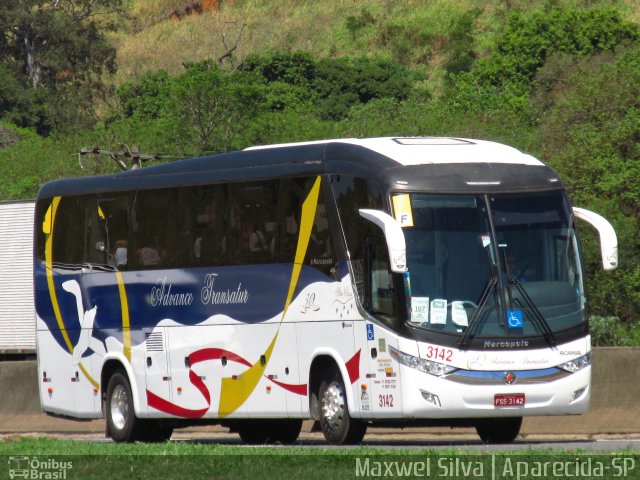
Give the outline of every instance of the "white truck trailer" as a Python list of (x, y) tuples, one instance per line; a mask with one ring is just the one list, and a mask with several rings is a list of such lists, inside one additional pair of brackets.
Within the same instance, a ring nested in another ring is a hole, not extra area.
[(0, 356), (11, 355), (27, 355), (35, 353), (35, 312), (33, 296), (33, 237), (34, 201), (10, 201), (0, 203)]

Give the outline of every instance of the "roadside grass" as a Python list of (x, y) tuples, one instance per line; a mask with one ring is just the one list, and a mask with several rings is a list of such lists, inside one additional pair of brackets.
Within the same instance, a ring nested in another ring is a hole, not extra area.
[[(570, 466), (575, 465), (582, 454), (581, 468), (592, 468), (599, 461), (608, 466), (617, 457), (633, 458), (634, 466), (628, 473), (635, 473), (635, 463), (640, 467), (640, 458), (634, 450), (614, 453), (570, 452), (552, 449), (534, 449), (498, 452), (489, 451), (468, 453), (456, 448), (436, 451), (432, 449), (391, 449), (363, 446), (348, 448), (308, 448), (297, 446), (234, 446), (182, 441), (176, 441), (157, 444), (120, 444), (105, 442), (63, 440), (40, 437), (8, 437), (0, 442), (0, 462), (15, 470), (19, 466), (31, 470), (26, 478), (98, 479), (109, 478), (142, 478), (237, 479), (302, 478), (309, 479), (379, 477), (405, 477), (480, 478), (508, 478), (515, 468), (533, 468), (542, 461), (563, 462)], [(535, 478), (556, 478), (552, 475), (543, 474)]]

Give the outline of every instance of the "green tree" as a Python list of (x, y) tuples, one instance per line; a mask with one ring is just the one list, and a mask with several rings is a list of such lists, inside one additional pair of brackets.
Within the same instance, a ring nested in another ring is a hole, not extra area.
[(452, 108), (473, 111), (506, 109), (523, 113), (529, 113), (529, 98), (534, 78), (549, 56), (555, 53), (563, 53), (578, 56), (585, 56), (604, 51), (611, 51), (619, 45), (640, 40), (640, 26), (622, 19), (618, 11), (611, 9), (567, 10), (554, 9), (550, 11), (530, 14), (521, 13), (512, 15), (509, 19), (504, 32), (497, 38), (494, 51), (489, 55), (476, 61), (470, 71), (452, 75), (447, 95)]
[(94, 97), (104, 87), (99, 78), (102, 73), (115, 71), (115, 50), (109, 43), (105, 35), (106, 31), (116, 27), (107, 18), (120, 7), (122, 0), (15, 0), (0, 3), (0, 61), (7, 71), (11, 71), (24, 90), (36, 92), (30, 95), (32, 116), (22, 116), (23, 123), (30, 121), (41, 133), (48, 133), (55, 128), (64, 128), (69, 124), (74, 127), (91, 123), (92, 104)]
[(308, 53), (297, 52), (290, 54), (277, 53), (265, 56), (252, 55), (238, 69), (255, 74), (265, 83), (267, 89), (268, 109), (281, 110), (288, 107), (299, 108), (304, 105), (306, 110), (312, 110), (323, 120), (340, 120), (346, 118), (351, 107), (381, 98), (406, 99), (411, 92), (413, 83), (417, 76), (399, 64), (394, 62), (364, 58), (343, 58), (314, 60)]
[(164, 114), (168, 107), (170, 87), (172, 80), (168, 73), (164, 69), (156, 72), (150, 72), (145, 74), (136, 82), (128, 82), (124, 84), (118, 89), (117, 94), (120, 104), (122, 114), (126, 117), (158, 118)]
[(171, 101), (171, 111), (177, 118), (178, 133), (194, 139), (202, 151), (227, 151), (234, 137), (244, 128), (244, 124), (258, 111), (264, 100), (264, 93), (260, 86), (256, 85), (252, 76), (239, 72), (224, 73), (212, 62), (204, 62), (199, 64), (189, 66), (186, 71), (173, 80), (170, 91)]
[(636, 45), (613, 53), (605, 53), (577, 61), (557, 79), (554, 97), (547, 105), (548, 110), (542, 119), (540, 137), (547, 161), (555, 167), (568, 185), (574, 187), (571, 194), (576, 205), (586, 207), (602, 214), (612, 222), (618, 234), (620, 267), (614, 272), (601, 272), (596, 238), (585, 228), (585, 256), (588, 261), (589, 292), (593, 313), (604, 316), (617, 316), (628, 324), (637, 320), (640, 310), (640, 185), (638, 181), (640, 175), (640, 46)]

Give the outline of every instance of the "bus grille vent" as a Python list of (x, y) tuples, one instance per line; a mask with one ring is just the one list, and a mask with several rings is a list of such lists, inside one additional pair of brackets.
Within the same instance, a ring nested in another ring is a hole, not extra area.
[(162, 332), (153, 332), (151, 333), (146, 333), (145, 337), (146, 351), (164, 351), (164, 345), (163, 336)]

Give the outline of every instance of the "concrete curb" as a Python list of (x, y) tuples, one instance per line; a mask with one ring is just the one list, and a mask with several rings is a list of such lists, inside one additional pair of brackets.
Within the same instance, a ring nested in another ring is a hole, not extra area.
[[(593, 354), (591, 409), (586, 414), (578, 416), (536, 417), (525, 417), (521, 434), (584, 434), (588, 435), (640, 433), (640, 373), (638, 367), (640, 360), (640, 348), (595, 348)], [(0, 362), (0, 433), (46, 432), (75, 432), (98, 433), (104, 432), (104, 420), (82, 422), (53, 418), (42, 413), (39, 399), (36, 361)], [(423, 432), (430, 434), (452, 432), (448, 428), (410, 428), (402, 431), (414, 433)], [(208, 431), (228, 431), (220, 427), (206, 427)], [(305, 432), (311, 428), (311, 422), (305, 422)]]

